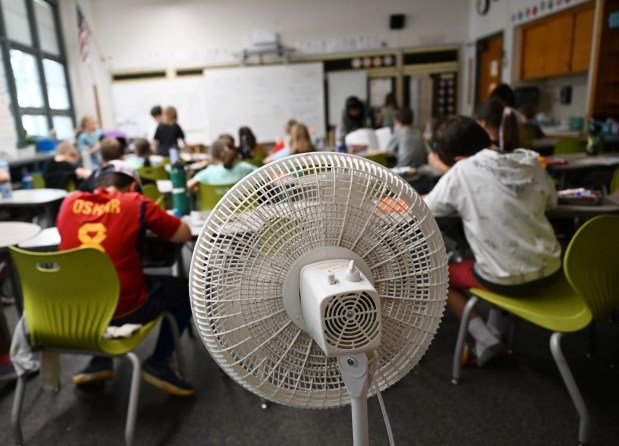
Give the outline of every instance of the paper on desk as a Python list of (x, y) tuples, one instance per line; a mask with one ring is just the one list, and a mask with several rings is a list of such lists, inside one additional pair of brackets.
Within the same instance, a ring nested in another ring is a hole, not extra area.
[(106, 339), (118, 339), (129, 338), (139, 331), (143, 326), (140, 324), (124, 324), (121, 326), (108, 326), (103, 336)]

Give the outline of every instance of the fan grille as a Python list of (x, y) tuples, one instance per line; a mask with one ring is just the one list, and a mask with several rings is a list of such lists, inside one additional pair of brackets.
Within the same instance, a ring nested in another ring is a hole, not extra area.
[(446, 256), (443, 241), (435, 221), (424, 203), (407, 183), (378, 164), (355, 156), (332, 153), (315, 153), (290, 157), (265, 166), (234, 186), (209, 215), (194, 250), (191, 269), (190, 290), (194, 319), (201, 336), (211, 355), (232, 378), (256, 394), (279, 403), (301, 407), (322, 408), (339, 406), (350, 402), (335, 358), (327, 358), (310, 336), (291, 321), (283, 305), (282, 290), (286, 274), (296, 259), (318, 248), (338, 247), (347, 249), (359, 255), (371, 270), (374, 287), (380, 296), (382, 327), (377, 378), (382, 389), (392, 385), (411, 370), (429, 346), (443, 314), (447, 279)]
[(349, 350), (364, 347), (379, 335), (380, 324), (375, 302), (366, 292), (361, 293), (352, 293), (334, 296), (326, 306), (324, 312), (325, 328), (324, 332), (326, 341), (332, 346), (340, 349)]

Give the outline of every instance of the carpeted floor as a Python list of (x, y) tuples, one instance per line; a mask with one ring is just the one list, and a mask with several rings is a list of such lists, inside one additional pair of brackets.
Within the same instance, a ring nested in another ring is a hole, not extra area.
[[(518, 323), (513, 356), (495, 362), (483, 369), (465, 369), (462, 383), (457, 387), (450, 384), (450, 365), (457, 329), (457, 321), (448, 315), (444, 320), (437, 337), (421, 364), (398, 384), (384, 393), (397, 445), (577, 445), (578, 418), (553, 362), (548, 347), (549, 333), (522, 322)], [(135, 441), (136, 445), (346, 445), (352, 442), (349, 408), (319, 411), (300, 410), (272, 404), (266, 411), (259, 408), (259, 399), (222, 375), (198, 339), (192, 340), (185, 336), (183, 341), (189, 367), (189, 376), (199, 392), (193, 399), (175, 399), (146, 384), (142, 385)], [(83, 366), (86, 358), (64, 356), (63, 360), (62, 389), (58, 394), (42, 390), (38, 376), (30, 381), (25, 396), (23, 425), (26, 443), (30, 446), (43, 445), (99, 445), (122, 444), (129, 385), (130, 365), (124, 362), (117, 362), (115, 382), (86, 392), (76, 389), (70, 380), (71, 374)], [(619, 370), (611, 369), (602, 361), (586, 359), (587, 332), (565, 337), (564, 351), (591, 411), (591, 446), (619, 445)], [(9, 416), (15, 387), (11, 384), (0, 384), (0, 445), (12, 444)], [(371, 445), (387, 445), (388, 441), (376, 398), (369, 400)], [(600, 355), (610, 358), (617, 338), (617, 328), (602, 320), (597, 327)], [(143, 359), (152, 349), (153, 338), (137, 351)], [(14, 324), (13, 309), (7, 308), (6, 313)]]

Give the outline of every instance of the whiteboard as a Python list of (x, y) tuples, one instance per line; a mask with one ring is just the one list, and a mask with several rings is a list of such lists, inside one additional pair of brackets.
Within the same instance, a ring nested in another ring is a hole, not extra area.
[(340, 126), (346, 99), (351, 96), (357, 96), (361, 101), (365, 103), (367, 99), (367, 75), (366, 71), (348, 71), (344, 72), (336, 72), (328, 73), (328, 93), (329, 115), (329, 125), (334, 126)]
[(155, 105), (160, 105), (164, 108), (169, 105), (176, 106), (178, 114), (178, 122), (185, 132), (187, 142), (191, 144), (205, 142), (205, 108), (203, 80), (201, 76), (194, 77), (117, 82), (111, 84), (111, 96), (116, 128), (132, 128), (136, 134), (126, 136), (133, 137), (150, 137), (154, 134), (155, 122), (150, 115), (150, 108)]
[(204, 70), (205, 134), (208, 142), (214, 139), (221, 133), (236, 135), (240, 126), (250, 126), (259, 142), (274, 141), (276, 137), (283, 137), (285, 122), (290, 119), (294, 119), (312, 129), (317, 137), (325, 137), (325, 114), (323, 68), (322, 63), (307, 63), (269, 66), (209, 69)]

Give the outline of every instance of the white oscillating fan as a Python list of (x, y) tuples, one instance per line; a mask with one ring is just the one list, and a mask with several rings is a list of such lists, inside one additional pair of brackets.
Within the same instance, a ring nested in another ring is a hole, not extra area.
[(367, 396), (394, 384), (415, 366), (433, 339), (444, 310), (447, 287), (447, 257), (439, 228), (424, 202), (408, 184), (387, 169), (362, 157), (333, 153), (314, 153), (293, 156), (262, 167), (235, 185), (218, 203), (206, 220), (193, 253), (190, 277), (191, 302), (195, 323), (210, 354), (232, 379), (264, 399), (300, 408), (326, 408), (352, 404), (354, 445), (368, 445)]

